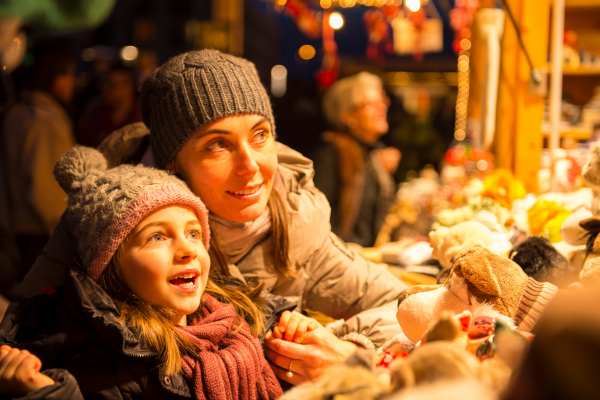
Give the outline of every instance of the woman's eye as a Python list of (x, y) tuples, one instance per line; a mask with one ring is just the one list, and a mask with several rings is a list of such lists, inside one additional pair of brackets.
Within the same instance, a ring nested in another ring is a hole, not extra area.
[(259, 131), (254, 135), (253, 140), (254, 142), (258, 142), (259, 143), (263, 142), (267, 139), (268, 133), (265, 131)]
[(205, 147), (209, 150), (213, 151), (217, 151), (222, 149), (226, 147), (226, 143), (225, 140), (221, 139), (220, 139), (210, 143)]

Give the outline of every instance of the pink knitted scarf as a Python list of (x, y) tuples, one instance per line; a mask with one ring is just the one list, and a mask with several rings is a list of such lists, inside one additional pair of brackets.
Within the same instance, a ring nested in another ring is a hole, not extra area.
[(216, 399), (220, 400), (235, 399), (247, 400), (252, 399), (275, 399), (282, 395), (282, 390), (274, 374), (264, 357), (262, 348), (258, 339), (252, 336), (248, 324), (244, 322), (240, 330), (235, 331), (238, 325), (237, 320), (234, 327), (235, 314), (233, 306), (221, 303), (206, 293), (204, 308), (184, 327), (179, 327), (185, 335), (200, 345), (203, 349), (197, 357), (186, 355), (182, 356), (183, 373), (186, 380), (195, 393), (197, 399)]

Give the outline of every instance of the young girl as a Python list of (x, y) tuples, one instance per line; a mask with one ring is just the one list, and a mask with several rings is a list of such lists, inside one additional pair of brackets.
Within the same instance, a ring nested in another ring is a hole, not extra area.
[(217, 275), (210, 271), (209, 245), (210, 235), (206, 208), (183, 182), (165, 172), (139, 166), (124, 165), (109, 170), (103, 156), (93, 149), (78, 146), (66, 153), (56, 165), (54, 173), (61, 186), (69, 195), (68, 219), (78, 243), (78, 252), (84, 265), (69, 268), (64, 286), (44, 288), (45, 295), (34, 298), (6, 317), (0, 329), (0, 382), (0, 394), (31, 399), (120, 399), (125, 398), (276, 399), (282, 392), (276, 377), (264, 358), (262, 348), (256, 336), (264, 330), (262, 315), (256, 306), (242, 290), (214, 283)]

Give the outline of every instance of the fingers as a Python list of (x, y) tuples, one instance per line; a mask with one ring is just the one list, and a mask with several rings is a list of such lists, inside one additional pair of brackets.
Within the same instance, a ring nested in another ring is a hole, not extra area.
[(14, 379), (17, 381), (26, 383), (28, 391), (36, 390), (49, 385), (53, 385), (54, 381), (46, 375), (39, 373), (42, 364), (37, 356), (30, 354), (25, 358), (24, 358), (15, 372)]
[(287, 373), (288, 371), (270, 363), (268, 363), (276, 376), (280, 379), (289, 383), (293, 385), (298, 385), (309, 380), (308, 378), (302, 375), (295, 373), (294, 372), (290, 378)]
[(292, 342), (301, 343), (303, 335), (307, 330), (308, 325), (313, 321), (318, 325), (314, 320), (296, 312), (285, 311), (283, 312), (277, 325), (273, 330), (273, 334), (275, 338)]
[[(280, 356), (287, 357), (284, 359), (277, 359), (278, 363), (273, 359), (269, 358), (270, 360), (283, 368), (289, 368), (289, 359), (294, 359), (294, 366), (299, 359), (303, 362), (300, 365), (308, 366), (312, 368), (319, 365), (319, 351), (313, 346), (308, 346), (304, 344), (298, 344), (278, 339), (277, 339), (269, 332), (265, 337), (265, 355), (271, 354), (275, 353)], [(267, 352), (268, 349), (273, 352)]]
[(281, 315), (278, 324), (274, 327), (273, 332), (275, 338), (279, 339), (283, 339), (285, 331), (287, 330), (287, 327), (290, 319), (292, 315), (292, 313), (288, 311), (284, 311)]
[(4, 376), (6, 369), (10, 367), (13, 359), (19, 355), (22, 352), (18, 349), (12, 349), (5, 354), (0, 362), (0, 379)]
[(291, 318), (285, 331), (284, 338), (284, 340), (289, 341), (293, 341), (300, 321), (298, 318), (294, 317), (292, 318)]
[(293, 339), (294, 342), (299, 344), (303, 342), (304, 337), (304, 333), (306, 333), (308, 329), (308, 327), (311, 321), (304, 319), (298, 323)]
[[(30, 353), (26, 350), (21, 351), (17, 349), (10, 350), (14, 355), (9, 360), (5, 366), (0, 373), (0, 380), (5, 380), (10, 381), (15, 379), (15, 375), (21, 364), (26, 358), (30, 356)], [(5, 360), (9, 358), (7, 357)]]
[[(272, 364), (276, 365), (285, 370), (289, 370), (292, 359), (286, 356), (280, 354), (266, 347), (265, 352), (265, 356)], [(296, 360), (295, 366), (292, 362), (292, 368), (297, 368), (299, 364), (300, 360)]]

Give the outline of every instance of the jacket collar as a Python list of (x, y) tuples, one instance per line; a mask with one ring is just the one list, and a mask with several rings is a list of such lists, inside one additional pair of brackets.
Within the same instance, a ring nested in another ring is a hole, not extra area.
[(105, 291), (94, 282), (81, 270), (77, 267), (72, 267), (67, 272), (65, 283), (65, 291), (62, 304), (73, 313), (93, 327), (103, 342), (117, 352), (122, 352), (127, 355), (137, 357), (146, 357), (154, 355), (137, 336), (120, 319), (120, 314), (115, 304)]

